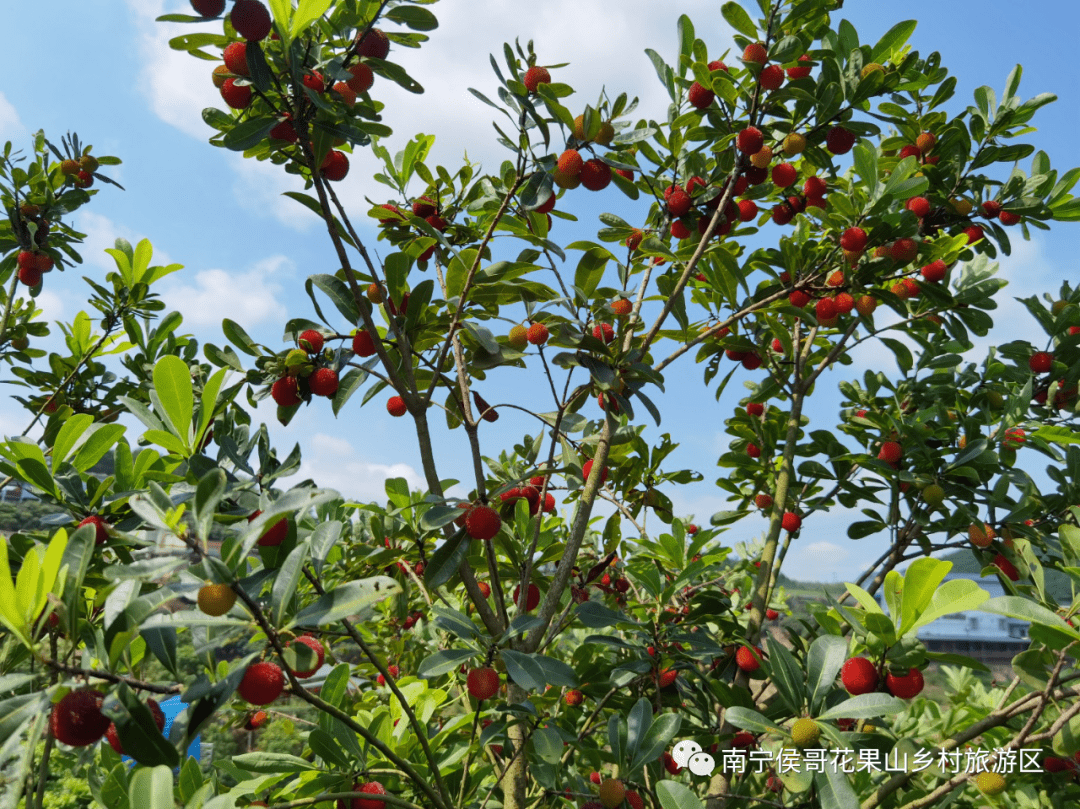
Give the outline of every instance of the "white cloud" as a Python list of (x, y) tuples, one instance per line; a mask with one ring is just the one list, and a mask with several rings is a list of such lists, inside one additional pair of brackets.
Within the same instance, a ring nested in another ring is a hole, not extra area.
[(282, 286), (271, 278), (292, 262), (283, 256), (274, 256), (258, 262), (251, 270), (238, 273), (216, 268), (197, 271), (194, 275), (184, 274), (189, 283), (175, 283), (162, 290), (162, 296), (168, 305), (182, 313), (187, 324), (197, 326), (218, 326), (226, 316), (246, 328), (267, 320), (277, 320), (284, 323), (288, 316), (285, 307), (278, 299)]
[(318, 485), (335, 489), (347, 498), (353, 498), (362, 502), (385, 499), (384, 481), (390, 478), (399, 477), (406, 479), (412, 489), (426, 489), (423, 477), (411, 466), (404, 463), (384, 464), (371, 461), (361, 456), (348, 440), (322, 433), (316, 433), (304, 445), (305, 454), (297, 477), (301, 479), (310, 478)]
[(26, 130), (18, 115), (17, 111), (4, 94), (0, 91), (0, 138), (5, 139), (13, 139), (26, 134)]

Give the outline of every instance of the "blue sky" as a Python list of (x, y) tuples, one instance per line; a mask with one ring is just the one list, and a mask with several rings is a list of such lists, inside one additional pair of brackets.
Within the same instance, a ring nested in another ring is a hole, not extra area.
[[(119, 235), (132, 241), (149, 236), (161, 258), (186, 266), (160, 286), (168, 304), (184, 313), (187, 330), (204, 342), (222, 343), (220, 319), (230, 316), (266, 345), (277, 346), (287, 318), (315, 316), (302, 288), (305, 276), (337, 268), (332, 250), (315, 217), (280, 193), (298, 187), (283, 171), (210, 146), (199, 110), (222, 104), (208, 77), (214, 65), (168, 49), (167, 40), (193, 28), (153, 21), (158, 14), (188, 9), (180, 0), (52, 1), (44, 22), (39, 5), (17, 4), (8, 10), (9, 30), (16, 31), (0, 54), (0, 138), (25, 147), (31, 133), (43, 127), (52, 140), (73, 129), (99, 153), (119, 155), (125, 164), (107, 171), (128, 190), (107, 187), (71, 224), (88, 234), (82, 271), (49, 276), (41, 303), (50, 319), (73, 317), (84, 301), (81, 274), (99, 278), (114, 265), (102, 251)], [(395, 152), (417, 131), (439, 136), (430, 163), (455, 168), (463, 151), (494, 171), (504, 156), (489, 123), (494, 113), (466, 92), (470, 86), (495, 95), (488, 56), (516, 37), (534, 40), (542, 63), (571, 62), (556, 77), (577, 87), (567, 106), (594, 101), (602, 87), (641, 96), (640, 116), (662, 118), (666, 97), (643, 50), (650, 46), (670, 59), (676, 46), (675, 21), (687, 12), (714, 57), (734, 46), (714, 0), (663, 3), (629, 0), (614, 6), (553, 0), (540, 4), (509, 0), (461, 0), (433, 6), (442, 24), (421, 51), (391, 52), (428, 91), (418, 98), (380, 82), (372, 93), (388, 105), (386, 120), (396, 131), (387, 146)], [(995, 0), (969, 4), (914, 0), (899, 4), (850, 0), (841, 14), (855, 25), (862, 41), (872, 43), (901, 18), (920, 20), (910, 44), (924, 54), (937, 50), (959, 84), (949, 112), (971, 103), (973, 89), (987, 83), (999, 93), (1012, 66), (1024, 64), (1023, 97), (1054, 91), (1060, 101), (1041, 110), (1035, 121), (1040, 131), (1024, 139), (1050, 154), (1054, 167), (1063, 171), (1075, 163), (1080, 93), (1065, 52), (1051, 34), (1080, 28), (1080, 7), (1070, 2), (1043, 3), (1037, 16), (1044, 24), (1018, 24), (1016, 3)], [(318, 402), (274, 434), (283, 450), (300, 441), (305, 455), (304, 473), (353, 497), (380, 498), (385, 475), (400, 475), (420, 484), (409, 419), (391, 420), (378, 398), (361, 410), (356, 398), (335, 422), (327, 402)], [(682, 444), (664, 468), (698, 468), (706, 482), (670, 492), (680, 513), (705, 523), (713, 512), (728, 507), (715, 487), (715, 459), (728, 443), (722, 423), (735, 409), (742, 388), (736, 381), (717, 405), (690, 356), (668, 370), (666, 394), (655, 397), (664, 414), (663, 430)], [(1043, 338), (1011, 296), (1056, 290), (1067, 274), (1073, 277), (1080, 234), (1074, 226), (1060, 225), (1031, 242), (1015, 244), (1013, 257), (1002, 262), (1002, 273), (1015, 282), (1004, 290), (994, 341)], [(882, 552), (882, 539), (846, 540), (844, 530), (851, 516), (837, 511), (809, 520), (788, 559), (801, 578), (846, 578)], [(369, 180), (375, 162), (358, 154), (339, 192), (374, 245), (374, 230), (364, 223), (365, 196), (383, 202), (386, 189)], [(597, 195), (579, 189), (561, 204), (588, 226), (605, 209), (636, 223), (643, 215), (613, 187)], [(544, 387), (536, 371), (506, 370), (478, 388), (494, 404)], [(464, 434), (443, 432), (437, 437), (441, 475), (466, 480), (469, 468)], [(508, 410), (498, 424), (483, 427), (485, 453), (493, 456), (536, 426)], [(811, 428), (835, 425), (838, 372), (824, 376)], [(0, 432), (19, 433), (27, 420), (14, 402), (0, 400)], [(728, 542), (751, 540), (765, 527), (765, 520), (751, 517), (726, 535)], [(844, 377), (892, 360), (878, 350), (862, 351)], [(559, 223), (554, 235), (569, 241), (584, 234)], [(272, 408), (262, 407), (258, 416), (273, 423)], [(219, 22), (198, 27), (220, 32)]]

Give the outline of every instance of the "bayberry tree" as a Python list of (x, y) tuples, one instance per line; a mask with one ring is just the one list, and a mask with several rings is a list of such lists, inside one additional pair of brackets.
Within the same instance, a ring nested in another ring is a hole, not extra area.
[[(163, 16), (160, 25), (197, 25), (172, 45), (213, 61), (224, 108), (203, 111), (214, 144), (281, 167), (305, 186), (289, 196), (322, 222), (338, 263), (305, 284), (318, 321), (297, 317), (284, 325), (287, 349), (262, 345), (227, 319), (222, 346), (183, 334), (151, 287), (179, 265), (153, 266), (151, 244), (117, 243), (107, 284), (90, 283), (100, 325), (82, 313), (64, 329), (66, 355), (30, 347), (47, 332), (33, 303), (49, 272), (78, 262), (79, 234), (65, 224), (115, 159), (97, 158), (73, 136), (54, 149), (40, 134), (26, 158), (4, 151), (0, 278), (7, 284), (0, 347), (32, 418), (25, 434), (0, 443), (0, 472), (63, 512), (56, 530), (20, 531), (0, 543), (0, 757), (7, 803), (41, 809), (50, 770), (78, 771), (101, 807), (465, 807), (793, 805), (830, 809), (977, 805), (1006, 791), (1017, 805), (1065, 805), (1078, 798), (1074, 608), (1047, 589), (1048, 573), (1076, 579), (1080, 552), (1076, 394), (1080, 371), (1080, 293), (1064, 283), (1050, 301), (1024, 300), (1047, 337), (1041, 346), (1011, 340), (977, 363), (965, 356), (993, 324), (996, 258), (1017, 234), (1080, 218), (1076, 169), (1059, 174), (1047, 155), (1019, 141), (1050, 94), (1021, 99), (1019, 67), (954, 116), (945, 112), (956, 84), (939, 58), (907, 47), (915, 22), (900, 22), (875, 44), (862, 44), (834, 0), (760, 0), (754, 14), (733, 1), (721, 7), (735, 44), (702, 41), (684, 15), (673, 59), (649, 52), (671, 101), (665, 120), (637, 120), (627, 93), (581, 104), (546, 55), (508, 44), (495, 66), (499, 140), (512, 154), (495, 174), (427, 165), (431, 138), (419, 135), (392, 156), (378, 98), (385, 81), (419, 92), (405, 65), (438, 22), (426, 2), (192, 0), (193, 14)], [(283, 423), (312, 407), (347, 418), (365, 406), (386, 409), (420, 450), (425, 490), (389, 479), (384, 502), (354, 503), (310, 480), (288, 487), (301, 452), (279, 453), (250, 409), (270, 396)], [(662, 417), (651, 396), (693, 358), (704, 367), (702, 393), (732, 407), (718, 485), (733, 505), (699, 528), (674, 514), (670, 493), (702, 473), (665, 466), (675, 444), (646, 427)], [(862, 509), (848, 536), (889, 535), (889, 551), (835, 600), (783, 624), (779, 572), (805, 524), (834, 508)], [(1013, 682), (989, 689), (972, 677), (975, 660), (927, 651), (915, 632), (935, 618), (975, 608), (1030, 622), (1031, 648), (1015, 657)], [(203, 767), (182, 753), (214, 721), (258, 729), (283, 699), (314, 709), (299, 756), (256, 750)], [(839, 424), (811, 424), (811, 396), (867, 340), (893, 352), (900, 374), (871, 373), (839, 384), (846, 404)], [(994, 599), (973, 580), (943, 581), (950, 567), (934, 553), (968, 547), (1009, 594)], [(559, 221), (622, 195), (634, 219), (601, 212), (594, 238), (559, 243)], [(900, 765), (895, 755), (987, 749), (972, 772)], [(479, 391), (526, 368), (541, 376), (548, 391), (489, 403)], [(929, 663), (951, 664), (942, 707), (920, 696)], [(505, 416), (523, 425), (516, 445), (491, 447), (483, 426)], [(848, 751), (881, 767), (813, 768), (818, 750)], [(1035, 748), (1052, 780), (1003, 767), (1022, 748)], [(370, 185), (349, 171), (356, 150), (369, 150), (385, 164)], [(731, 528), (761, 512), (769, 527), (733, 552)], [(340, 183), (360, 183), (370, 206), (351, 211), (337, 192)], [(442, 427), (465, 434), (466, 461), (433, 438)], [(187, 705), (168, 727), (157, 700), (175, 694)], [(715, 772), (672, 753), (701, 748), (715, 756)], [(378, 254), (355, 222), (378, 222)], [(727, 383), (747, 371), (748, 396), (736, 396)], [(753, 751), (771, 753), (773, 767), (746, 766)], [(1024, 457), (1050, 462), (1041, 476)]]

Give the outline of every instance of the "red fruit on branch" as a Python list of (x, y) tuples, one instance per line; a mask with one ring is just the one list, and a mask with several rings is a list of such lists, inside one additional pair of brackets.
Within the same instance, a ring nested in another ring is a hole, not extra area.
[(920, 669), (912, 668), (904, 675), (886, 674), (886, 686), (892, 695), (904, 699), (911, 699), (918, 695), (924, 688), (924, 678)]
[(480, 701), (490, 699), (498, 692), (500, 685), (500, 679), (498, 673), (492, 668), (486, 667), (469, 670), (466, 680), (467, 690), (472, 697)]
[[(527, 593), (525, 611), (530, 612), (539, 605), (540, 597), (540, 592), (538, 587), (535, 583), (530, 583)], [(513, 602), (517, 605), (520, 595), (520, 586), (516, 586), (513, 595)]]
[(745, 128), (737, 134), (736, 143), (738, 150), (746, 154), (755, 154), (761, 151), (764, 144), (764, 137), (761, 131), (755, 127), (751, 126)]
[(58, 741), (71, 747), (85, 747), (98, 741), (106, 732), (110, 725), (110, 720), (100, 711), (105, 696), (97, 690), (83, 689), (70, 692), (54, 705), (50, 714), (49, 725), (52, 736)]
[(249, 41), (258, 41), (264, 39), (270, 32), (272, 28), (272, 18), (266, 7), (257, 0), (236, 0), (230, 15), (230, 20), (233, 27), (240, 36)]
[(258, 662), (248, 667), (237, 690), (241, 698), (253, 705), (266, 705), (275, 701), (284, 690), (285, 678), (281, 668), (276, 664), (268, 662)]
[(94, 526), (95, 532), (95, 545), (101, 545), (106, 543), (109, 538), (109, 531), (111, 526), (100, 516), (96, 515), (89, 515), (82, 520), (77, 527), (82, 527), (86, 525), (90, 525)]
[(782, 528), (790, 533), (792, 533), (800, 529), (801, 525), (801, 517), (797, 514), (793, 512), (785, 512), (782, 518)]
[(474, 539), (483, 540), (492, 539), (499, 531), (502, 523), (501, 518), (496, 510), (488, 506), (482, 505), (476, 505), (467, 513), (465, 525), (467, 534)]
[(299, 644), (306, 646), (315, 653), (316, 659), (311, 668), (303, 670), (298, 669), (294, 671), (295, 675), (301, 679), (306, 678), (311, 676), (322, 667), (325, 659), (325, 651), (321, 643), (316, 638), (309, 635), (302, 635), (288, 645), (295, 646)]
[(840, 245), (843, 250), (850, 252), (859, 252), (865, 249), (868, 239), (866, 232), (862, 228), (856, 227), (852, 227), (845, 230), (840, 237)]
[(832, 128), (828, 133), (826, 139), (826, 147), (832, 154), (837, 155), (845, 154), (851, 150), (857, 137), (852, 133), (842, 127), (837, 126)]
[(744, 645), (739, 648), (736, 653), (736, 664), (742, 671), (751, 672), (758, 670), (761, 666), (761, 659), (764, 655), (763, 651), (759, 646), (755, 649)]
[(872, 692), (876, 690), (878, 685), (878, 673), (874, 665), (869, 659), (862, 657), (854, 657), (847, 660), (844, 664), (841, 671), (841, 681), (847, 691), (853, 695), (858, 695)]
[(388, 55), (390, 47), (390, 42), (385, 32), (378, 28), (372, 28), (360, 37), (357, 52), (359, 56), (364, 57), (385, 60)]
[(763, 43), (750, 43), (744, 50), (742, 58), (744, 62), (752, 62), (764, 65), (768, 58), (766, 49)]
[(1054, 357), (1053, 353), (1049, 352), (1036, 352), (1029, 358), (1029, 368), (1033, 373), (1040, 374), (1048, 372), (1051, 368), (1053, 363)]
[(546, 84), (551, 83), (551, 77), (548, 69), (540, 66), (533, 66), (528, 68), (523, 78), (523, 82), (529, 93), (536, 93), (540, 84)]

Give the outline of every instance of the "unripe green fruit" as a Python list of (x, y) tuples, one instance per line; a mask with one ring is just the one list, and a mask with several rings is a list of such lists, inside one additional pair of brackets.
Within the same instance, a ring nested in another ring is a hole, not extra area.
[(930, 506), (934, 508), (939, 508), (942, 504), (944, 499), (945, 493), (941, 486), (937, 484), (931, 484), (922, 491), (924, 501)]
[(518, 350), (524, 350), (527, 346), (527, 331), (522, 325), (518, 325), (511, 328), (508, 337), (508, 341), (510, 346)]
[(983, 772), (976, 776), (976, 786), (980, 791), (989, 796), (995, 796), (1000, 794), (1005, 790), (1006, 784), (1005, 780), (1001, 774), (989, 772)]
[(285, 359), (285, 364), (288, 374), (292, 376), (308, 376), (313, 371), (309, 364), (307, 352), (302, 349), (297, 348), (289, 351)]
[(817, 724), (812, 718), (806, 717), (802, 717), (796, 721), (792, 727), (792, 739), (796, 746), (803, 749), (817, 746), (820, 739), (821, 731)]
[(1004, 398), (1001, 392), (997, 391), (989, 391), (986, 395), (988, 405), (993, 409), (1000, 409), (1004, 404)]
[(79, 163), (82, 170), (88, 173), (92, 173), (98, 170), (99, 166), (99, 161), (91, 155), (85, 155), (80, 159)]

